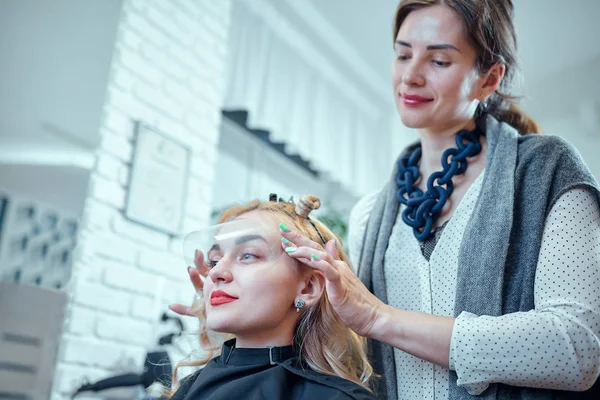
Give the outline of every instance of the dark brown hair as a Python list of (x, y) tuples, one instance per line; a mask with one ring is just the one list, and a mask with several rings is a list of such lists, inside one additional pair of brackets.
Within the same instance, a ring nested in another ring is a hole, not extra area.
[(433, 5), (444, 5), (452, 9), (463, 19), (468, 37), (477, 54), (477, 67), (480, 72), (488, 72), (493, 65), (500, 63), (505, 64), (505, 75), (498, 89), (489, 98), (486, 105), (480, 104), (477, 114), (488, 113), (514, 127), (522, 134), (542, 132), (538, 123), (524, 113), (517, 105), (517, 97), (508, 94), (518, 74), (517, 61), (517, 45), (515, 28), (513, 22), (513, 5), (512, 0), (402, 0), (398, 6), (394, 21), (394, 42), (403, 22), (412, 11)]

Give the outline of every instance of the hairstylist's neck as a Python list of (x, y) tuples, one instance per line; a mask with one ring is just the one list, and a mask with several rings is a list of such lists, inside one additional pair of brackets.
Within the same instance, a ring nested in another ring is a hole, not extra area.
[(445, 127), (441, 129), (435, 128), (424, 128), (419, 130), (419, 135), (421, 140), (422, 152), (420, 167), (422, 176), (427, 177), (434, 172), (441, 170), (441, 158), (444, 151), (450, 148), (456, 148), (456, 133), (463, 129), (471, 130), (475, 128), (475, 121), (472, 119), (457, 121), (457, 122), (451, 126)]

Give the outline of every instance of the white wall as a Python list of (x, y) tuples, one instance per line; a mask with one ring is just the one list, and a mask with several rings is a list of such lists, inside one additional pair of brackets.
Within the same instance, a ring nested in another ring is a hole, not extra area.
[[(165, 234), (145, 228), (124, 218), (123, 213), (132, 153), (133, 120), (139, 119), (191, 147), (193, 155), (183, 231), (204, 223), (209, 219), (223, 92), (224, 65), (231, 1), (191, 0), (174, 2), (137, 0), (124, 0), (100, 131), (100, 144), (83, 215), (82, 231), (70, 289), (71, 295), (55, 380), (53, 399), (65, 399), (84, 377), (92, 381), (125, 371), (140, 371), (147, 350), (154, 347), (158, 336), (158, 318), (171, 302), (190, 302), (192, 293), (181, 252), (181, 243)], [(121, 393), (121, 398), (133, 398), (132, 393)]]
[(0, 186), (8, 193), (23, 195), (74, 215), (80, 215), (87, 190), (90, 169), (94, 162), (93, 152), (99, 140), (98, 132), (121, 5), (121, 0), (111, 0), (100, 2), (83, 2), (75, 0), (60, 0), (49, 2), (24, 0), (0, 2), (0, 53), (3, 61), (0, 76), (0, 179)]
[(524, 108), (530, 115), (540, 123), (545, 133), (561, 136), (575, 146), (579, 151), (597, 179), (600, 180), (600, 160), (598, 156), (600, 149), (600, 82), (597, 78), (600, 67), (600, 56), (595, 59), (564, 72), (552, 75), (539, 81), (526, 82), (525, 98), (523, 102)]
[(0, 2), (0, 53), (3, 57), (0, 79), (0, 160), (9, 159), (12, 163), (17, 158), (35, 159), (41, 153), (45, 154), (56, 152), (63, 154), (68, 150), (92, 151), (98, 143), (98, 133), (108, 74), (122, 0), (110, 0), (95, 2), (72, 0), (57, 0), (50, 2), (30, 0)]

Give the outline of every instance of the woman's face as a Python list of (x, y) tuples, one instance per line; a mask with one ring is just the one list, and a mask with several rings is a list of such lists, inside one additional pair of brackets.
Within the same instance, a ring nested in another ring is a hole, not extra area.
[(294, 308), (294, 302), (303, 285), (303, 275), (301, 270), (293, 259), (284, 255), (281, 244), (281, 236), (276, 228), (280, 223), (271, 213), (255, 210), (242, 215), (235, 220), (256, 221), (261, 228), (250, 234), (236, 236), (235, 243), (225, 246), (215, 247), (206, 255), (212, 266), (204, 286), (204, 296), (206, 305), (207, 327), (214, 331), (230, 333), (240, 337), (275, 337), (292, 334), (299, 315)]
[(413, 11), (405, 19), (397, 35), (395, 45), (396, 59), (393, 66), (393, 85), (396, 105), (404, 124), (411, 128), (431, 130), (443, 130), (461, 123), (472, 118), (479, 102), (479, 90), (485, 79), (475, 69), (476, 55), (474, 48), (468, 42), (463, 22), (453, 10), (443, 5), (426, 7)]

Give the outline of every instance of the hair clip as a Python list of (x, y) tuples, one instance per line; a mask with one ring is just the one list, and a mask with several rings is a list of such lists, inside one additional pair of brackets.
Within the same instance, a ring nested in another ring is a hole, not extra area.
[(296, 214), (304, 218), (306, 218), (315, 230), (324, 245), (326, 244), (326, 240), (312, 220), (310, 219), (309, 215), (311, 211), (319, 208), (321, 203), (317, 197), (313, 196), (305, 196), (301, 198), (297, 205), (294, 202), (293, 196), (286, 202), (280, 197), (278, 198), (277, 193), (271, 193), (269, 196), (269, 202), (285, 202), (290, 204), (295, 205), (295, 210)]
[(276, 193), (271, 193), (269, 196), (269, 201), (274, 202), (285, 202), (291, 204), (295, 204), (293, 196), (290, 197), (288, 201), (285, 201), (283, 198), (279, 197), (279, 199)]

